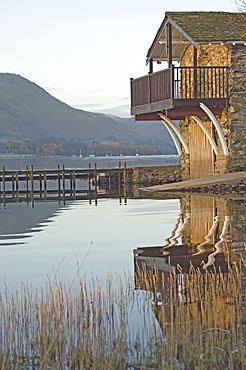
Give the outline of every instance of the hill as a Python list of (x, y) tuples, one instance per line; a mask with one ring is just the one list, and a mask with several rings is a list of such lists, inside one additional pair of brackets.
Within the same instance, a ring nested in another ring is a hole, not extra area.
[(17, 140), (22, 141), (30, 139), (53, 138), (63, 137), (68, 140), (74, 138), (86, 142), (107, 140), (105, 141), (118, 141), (122, 143), (131, 143), (139, 140), (145, 141), (145, 137), (140, 135), (135, 131), (128, 127), (114, 120), (109, 117), (73, 108), (53, 97), (42, 88), (37, 85), (18, 75), (6, 73), (0, 73), (0, 132), (1, 140)]
[(5, 142), (13, 141), (18, 142), (23, 142), (29, 140), (40, 140), (44, 139), (48, 140), (77, 141), (87, 144), (94, 142), (114, 142), (116, 141), (123, 145), (136, 143), (140, 145), (149, 145), (158, 147), (161, 153), (168, 154), (172, 154), (176, 153), (173, 143), (164, 125), (160, 122), (135, 122), (133, 117), (128, 119), (114, 116), (90, 112), (73, 108), (57, 99), (52, 96), (42, 88), (26, 79), (18, 75), (7, 73), (0, 73), (0, 141)]
[(112, 118), (121, 123), (125, 125), (131, 129), (138, 132), (140, 136), (144, 136), (146, 141), (150, 145), (157, 146), (162, 153), (167, 154), (176, 154), (176, 150), (173, 142), (171, 138), (169, 133), (161, 121), (135, 121), (134, 117), (127, 119), (111, 115)]

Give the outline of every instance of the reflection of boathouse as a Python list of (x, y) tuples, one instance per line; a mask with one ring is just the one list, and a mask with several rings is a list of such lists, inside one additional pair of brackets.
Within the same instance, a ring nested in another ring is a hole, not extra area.
[[(144, 121), (161, 120), (167, 128), (173, 139), (181, 159), (182, 179), (192, 179), (230, 172), (246, 170), (245, 157), (246, 147), (245, 143), (246, 129), (246, 96), (245, 92), (246, 74), (246, 13), (208, 12), (167, 12), (147, 54), (147, 63), (149, 67), (149, 74), (145, 76), (131, 80), (131, 112), (138, 121)], [(153, 73), (153, 62), (166, 63), (168, 68)], [(180, 121), (180, 131), (176, 126), (172, 121)]]
[(169, 273), (176, 270), (179, 265), (183, 271), (188, 274), (191, 264), (202, 272), (209, 271), (216, 271), (227, 272), (228, 266), (240, 260), (246, 253), (245, 245), (246, 237), (246, 221), (245, 217), (246, 209), (246, 200), (238, 199), (215, 198), (206, 196), (200, 196), (184, 195), (181, 199), (181, 211), (179, 216), (170, 235), (162, 246), (146, 247), (141, 247), (134, 250), (134, 258), (136, 270), (141, 269), (143, 265), (149, 271), (156, 269), (164, 273)]
[(174, 271), (179, 265), (184, 273), (188, 273), (192, 264), (193, 268), (197, 268), (202, 272), (219, 270), (227, 273), (229, 260), (226, 242), (226, 238), (229, 231), (230, 221), (230, 217), (227, 212), (226, 208), (222, 209), (221, 203), (218, 205), (215, 198), (198, 196), (184, 196), (181, 200), (181, 211), (176, 223), (170, 235), (163, 246), (149, 247), (142, 247), (135, 250), (134, 252), (136, 268), (141, 268), (144, 264), (146, 269), (150, 271), (156, 268), (159, 272), (164, 273)]
[[(135, 280), (136, 289), (146, 290), (153, 292), (153, 310), (163, 330), (167, 330), (165, 325), (176, 319), (181, 322), (181, 315), (189, 315), (189, 319), (203, 324), (223, 327), (238, 319), (236, 312), (239, 306), (234, 295), (240, 291), (240, 295), (237, 299), (244, 300), (242, 292), (244, 288), (244, 279), (236, 275), (237, 267), (246, 256), (245, 244), (246, 238), (246, 200), (215, 198), (203, 196), (184, 195), (181, 200), (181, 211), (177, 221), (170, 235), (163, 246), (147, 247), (140, 247), (134, 250)], [(238, 277), (241, 281), (241, 285), (237, 287), (233, 281)], [(241, 273), (246, 268), (242, 267)]]

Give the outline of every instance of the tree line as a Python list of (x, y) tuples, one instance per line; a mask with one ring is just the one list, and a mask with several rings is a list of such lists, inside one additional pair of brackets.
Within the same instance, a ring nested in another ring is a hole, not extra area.
[(28, 154), (46, 156), (66, 155), (71, 156), (87, 156), (92, 155), (96, 156), (137, 155), (151, 155), (160, 154), (159, 150), (156, 146), (144, 145), (140, 145), (136, 143), (130, 144), (122, 144), (118, 142), (98, 142), (94, 141), (90, 143), (83, 143), (75, 139), (71, 139), (70, 141), (62, 140), (55, 140), (51, 141), (47, 140), (33, 140), (24, 142), (10, 141), (7, 143), (0, 143), (0, 153), (5, 154), (17, 154), (21, 155)]

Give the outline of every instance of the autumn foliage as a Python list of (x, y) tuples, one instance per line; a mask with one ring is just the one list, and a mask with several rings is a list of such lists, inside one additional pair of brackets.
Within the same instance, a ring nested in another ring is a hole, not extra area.
[(97, 156), (134, 155), (138, 154), (141, 155), (149, 155), (160, 154), (158, 147), (146, 145), (145, 146), (139, 145), (137, 143), (125, 145), (118, 142), (99, 142), (94, 141), (90, 143), (84, 143), (74, 139), (69, 141), (63, 140), (51, 142), (51, 141), (34, 140), (30, 141), (22, 142), (11, 141), (7, 143), (0, 143), (0, 153), (5, 154), (18, 154), (20, 155), (29, 154), (46, 156), (63, 155), (80, 155), (84, 156), (93, 155)]

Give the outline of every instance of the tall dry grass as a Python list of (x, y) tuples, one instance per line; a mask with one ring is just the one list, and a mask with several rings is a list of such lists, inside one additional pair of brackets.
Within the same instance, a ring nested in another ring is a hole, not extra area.
[(190, 274), (177, 273), (162, 275), (156, 271), (150, 273), (145, 269), (138, 270), (134, 281), (128, 273), (123, 277), (108, 275), (105, 284), (101, 284), (96, 278), (77, 275), (76, 280), (71, 282), (58, 274), (47, 278), (45, 287), (38, 291), (30, 285), (22, 285), (20, 292), (12, 293), (5, 286), (5, 292), (0, 298), (0, 369), (177, 369), (246, 369), (244, 280), (241, 265), (228, 269), (228, 274), (216, 273), (203, 273), (191, 267)]

